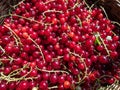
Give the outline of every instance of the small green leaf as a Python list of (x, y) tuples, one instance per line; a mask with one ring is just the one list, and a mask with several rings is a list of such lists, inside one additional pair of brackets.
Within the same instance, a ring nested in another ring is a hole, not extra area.
[(101, 40), (100, 42), (99, 37), (96, 37), (95, 44), (97, 45), (101, 45)]

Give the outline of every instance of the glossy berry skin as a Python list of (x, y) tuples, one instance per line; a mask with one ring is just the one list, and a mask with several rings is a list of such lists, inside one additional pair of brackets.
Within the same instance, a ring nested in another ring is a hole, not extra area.
[(30, 73), (30, 77), (36, 77), (38, 73), (37, 70), (33, 69)]
[(64, 56), (64, 60), (67, 61), (69, 61), (70, 57), (69, 54), (65, 54)]
[(51, 83), (52, 83), (56, 84), (54, 83), (58, 82), (58, 76), (54, 74), (51, 74), (50, 79)]
[(22, 89), (23, 90), (27, 90), (29, 87), (28, 88), (29, 84), (28, 86), (28, 81), (21, 81), (18, 86), (18, 88)]
[(7, 90), (7, 86), (6, 83), (0, 83), (0, 90)]
[(65, 85), (61, 84), (58, 86), (58, 90), (64, 90), (64, 86)]
[(85, 68), (84, 63), (80, 63), (79, 62), (78, 67), (80, 70), (85, 70)]
[(52, 65), (54, 69), (60, 69), (61, 65), (60, 67), (60, 61), (56, 61), (52, 62)]
[(70, 89), (70, 82), (69, 81), (65, 81), (64, 84), (64, 88), (68, 89), (69, 87)]
[(4, 70), (4, 74), (8, 75), (11, 71), (11, 68), (10, 67), (6, 67)]
[(36, 82), (30, 81), (29, 84), (29, 88), (30, 90), (34, 88), (35, 86), (36, 88)]
[(48, 80), (50, 78), (50, 74), (46, 72), (44, 72), (43, 71), (42, 76), (44, 80)]
[(39, 84), (39, 88), (45, 90), (46, 89), (47, 90), (48, 89), (48, 85), (47, 81), (41, 81)]
[(108, 62), (108, 58), (107, 60), (106, 56), (99, 56), (99, 62), (103, 64), (109, 63)]
[(58, 82), (61, 84), (63, 84), (65, 80), (65, 77), (60, 75), (58, 78)]
[(51, 62), (52, 60), (52, 56), (50, 55), (46, 55), (45, 59), (46, 59), (47, 62)]
[(15, 82), (11, 82), (10, 84), (9, 82), (9, 88), (10, 90), (14, 90), (16, 87), (16, 83)]

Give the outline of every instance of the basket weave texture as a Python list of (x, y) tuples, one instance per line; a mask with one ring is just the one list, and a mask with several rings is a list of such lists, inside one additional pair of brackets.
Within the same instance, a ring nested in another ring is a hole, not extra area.
[(12, 9), (13, 11), (13, 7), (11, 7), (15, 5), (19, 2), (21, 1), (19, 0), (0, 0), (0, 24), (2, 24), (5, 17), (4, 16), (8, 14)]

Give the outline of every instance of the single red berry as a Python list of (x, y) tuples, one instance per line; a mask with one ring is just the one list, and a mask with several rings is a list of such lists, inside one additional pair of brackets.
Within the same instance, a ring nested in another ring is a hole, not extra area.
[(66, 89), (70, 88), (70, 84), (71, 85), (69, 81), (65, 81), (64, 84), (64, 88)]

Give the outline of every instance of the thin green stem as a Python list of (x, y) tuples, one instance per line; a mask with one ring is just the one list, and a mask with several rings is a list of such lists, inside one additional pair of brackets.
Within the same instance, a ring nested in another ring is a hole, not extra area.
[(92, 11), (90, 7), (87, 3), (86, 0), (83, 0), (85, 4), (91, 13), (91, 11)]
[(21, 45), (22, 45), (21, 40), (17, 34), (9, 27), (7, 25), (3, 25), (8, 29), (15, 35), (16, 39), (16, 41), (17, 39), (20, 44)]
[(79, 0), (77, 0), (77, 1), (74, 5), (74, 6), (67, 10), (72, 10), (76, 8), (80, 3), (79, 4)]
[(82, 22), (80, 18), (76, 15), (77, 21), (78, 21), (80, 26), (82, 26)]
[(11, 15), (8, 15), (10, 14), (1, 16), (0, 15), (0, 19)]
[(101, 37), (99, 31), (98, 34), (97, 32), (98, 36), (100, 39), (108, 55), (109, 57), (110, 55), (110, 53), (105, 43), (104, 42), (104, 41)]
[(13, 6), (10, 6), (14, 8), (14, 9), (25, 1), (26, 0), (23, 0), (21, 1), (17, 4)]
[(105, 7), (100, 6), (100, 7), (103, 11), (107, 19), (109, 19), (107, 14), (104, 8)]
[(56, 89), (59, 87), (57, 86), (51, 86), (53, 87), (48, 87), (49, 90)]
[(63, 73), (69, 74), (69, 72), (61, 70), (48, 70), (40, 69), (37, 67), (38, 70), (43, 72), (54, 73), (60, 72)]
[(111, 23), (116, 24), (119, 26), (120, 26), (120, 23), (119, 23), (115, 21), (111, 21)]
[(84, 81), (84, 80), (91, 72), (89, 74), (87, 73), (88, 69), (86, 64), (84, 60), (84, 58), (81, 58), (83, 57), (75, 53), (71, 52), (68, 52), (71, 54), (80, 58), (81, 62), (83, 62), (85, 66), (84, 77), (81, 79), (78, 74), (79, 81), (75, 83), (78, 84), (82, 84), (80, 83)]
[(22, 16), (14, 14), (11, 14), (11, 16), (16, 16), (20, 18), (26, 19), (26, 20), (35, 22), (40, 24), (44, 24), (43, 23), (38, 21), (31, 18), (29, 18)]
[(49, 0), (43, 4), (47, 4), (51, 2), (54, 2), (56, 0)]
[(45, 63), (45, 57), (42, 51), (42, 50), (38, 44), (30, 37), (28, 38), (36, 45), (40, 52)]
[(1, 45), (0, 48), (3, 52), (2, 55), (6, 54), (5, 53), (5, 51), (2, 47)]
[(101, 0), (98, 0), (94, 2), (90, 7), (91, 9)]

